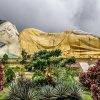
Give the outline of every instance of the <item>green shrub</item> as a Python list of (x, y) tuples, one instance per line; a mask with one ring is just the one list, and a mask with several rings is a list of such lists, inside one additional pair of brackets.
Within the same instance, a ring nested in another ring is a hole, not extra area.
[(4, 68), (5, 80), (6, 82), (4, 83), (11, 83), (14, 79), (15, 74), (13, 70), (11, 69), (13, 68), (7, 67)]
[(60, 67), (65, 67), (67, 63), (67, 59), (62, 59), (59, 64)]
[(64, 79), (70, 76), (74, 78), (76, 75), (77, 77), (79, 73), (79, 69), (67, 68), (69, 67), (64, 68), (60, 69), (62, 68), (58, 68), (54, 67), (56, 68), (52, 68), (52, 73), (53, 77), (57, 78), (55, 79), (60, 79), (58, 78), (63, 79)]
[(15, 73), (18, 72), (25, 72), (27, 70), (23, 67), (15, 66), (17, 67), (12, 67), (12, 69)]
[(33, 83), (38, 82), (44, 80), (45, 80), (46, 77), (45, 77), (44, 73), (39, 70), (36, 70), (33, 75), (32, 78)]
[(49, 86), (49, 85), (42, 87), (41, 92), (39, 98), (39, 100), (82, 100), (82, 97), (81, 92), (82, 92), (79, 84), (74, 80), (70, 78), (69, 77), (67, 81), (61, 81), (57, 83), (55, 87)]
[(76, 61), (75, 57), (72, 57), (68, 59), (58, 57), (61, 55), (61, 50), (57, 49), (58, 50), (46, 51), (48, 50), (43, 50), (35, 53), (32, 57), (31, 61), (30, 62), (26, 67), (26, 70), (27, 68), (29, 72), (30, 70), (31, 72), (32, 68), (39, 70), (44, 71), (45, 68), (53, 66), (58, 67), (65, 67), (67, 63), (68, 64), (70, 65), (75, 63)]
[(35, 86), (39, 86), (50, 85), (54, 86), (55, 84), (55, 83), (52, 78), (45, 75), (42, 71), (38, 70), (36, 70), (33, 75), (32, 80), (32, 81)]
[(40, 81), (38, 80), (42, 81), (45, 80), (45, 76), (44, 76), (43, 72), (42, 72), (38, 70), (34, 73), (32, 80), (32, 81), (29, 80), (21, 76), (21, 77), (16, 80), (16, 81), (11, 84), (9, 95), (7, 100), (82, 100), (81, 89), (80, 84), (73, 79), (72, 77), (68, 77), (65, 79), (64, 80), (62, 79), (57, 80), (56, 84), (54, 85), (56, 86), (53, 86), (50, 84), (47, 85), (47, 84), (39, 86), (39, 84), (35, 84), (35, 88), (34, 86), (34, 83)]
[(76, 59), (73, 55), (71, 58), (67, 59), (67, 64), (70, 65), (75, 64), (76, 63)]
[(31, 72), (32, 68), (39, 70), (42, 70), (43, 71), (45, 67), (46, 67), (49, 62), (48, 57), (50, 57), (46, 55), (48, 55), (48, 52), (46, 50), (42, 50), (42, 51), (37, 52), (33, 55), (31, 60), (29, 64), (25, 67), (29, 72), (30, 70)]
[(9, 63), (8, 62), (8, 55), (6, 54), (4, 54), (3, 57), (0, 62), (3, 64)]
[(22, 50), (21, 54), (22, 56), (22, 60), (20, 62), (21, 64), (25, 64), (28, 58), (30, 58), (30, 54), (29, 56), (26, 51), (23, 49)]
[(32, 90), (31, 92), (31, 90), (33, 86), (32, 82), (28, 79), (24, 78), (26, 77), (20, 76), (16, 81), (11, 84), (9, 94), (7, 98), (7, 100), (33, 100)]

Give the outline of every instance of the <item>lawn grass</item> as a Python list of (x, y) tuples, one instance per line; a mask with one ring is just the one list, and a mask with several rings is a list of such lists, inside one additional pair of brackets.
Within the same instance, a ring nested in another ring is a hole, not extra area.
[(83, 98), (83, 100), (93, 100), (91, 96), (91, 95), (90, 91), (84, 91)]
[(2, 91), (0, 91), (0, 100), (6, 100), (6, 99), (8, 92), (8, 88), (4, 88), (4, 90)]

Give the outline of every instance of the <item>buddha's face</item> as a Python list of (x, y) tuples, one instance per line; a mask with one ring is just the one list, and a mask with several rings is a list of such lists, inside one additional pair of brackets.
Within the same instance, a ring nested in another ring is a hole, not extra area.
[(17, 29), (16, 31), (16, 27), (9, 22), (6, 22), (0, 25), (0, 40), (3, 41), (15, 41), (17, 39), (18, 41), (18, 34), (19, 36)]
[(13, 40), (17, 38), (16, 36), (18, 36), (18, 33), (14, 25), (10, 25), (6, 28), (8, 29), (6, 30), (9, 36), (9, 38)]
[(17, 30), (15, 26), (9, 22), (6, 22), (0, 25), (0, 56), (2, 57), (5, 53), (9, 53), (19, 55), (20, 51), (19, 47), (21, 46), (19, 46), (18, 35), (19, 35)]

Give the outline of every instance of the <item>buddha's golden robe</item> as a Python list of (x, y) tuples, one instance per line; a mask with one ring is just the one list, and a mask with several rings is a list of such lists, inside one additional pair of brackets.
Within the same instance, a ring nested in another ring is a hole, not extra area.
[(33, 53), (38, 51), (40, 50), (44, 50), (61, 49), (62, 53), (63, 58), (64, 57), (68, 57), (75, 56), (77, 58), (90, 58), (88, 57), (96, 58), (100, 58), (100, 37), (92, 35), (93, 34), (89, 34), (85, 32), (77, 31), (74, 30), (62, 32), (60, 33), (47, 33), (36, 29), (30, 28), (28, 29), (26, 29), (21, 32), (19, 37), (20, 45), (21, 48), (25, 49), (26, 52), (30, 54), (34, 54)]

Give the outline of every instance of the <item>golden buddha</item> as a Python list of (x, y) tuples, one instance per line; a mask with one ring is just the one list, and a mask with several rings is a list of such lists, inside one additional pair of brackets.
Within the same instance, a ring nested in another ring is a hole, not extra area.
[(27, 53), (32, 54), (37, 51), (46, 49), (47, 50), (57, 49), (61, 49), (62, 53), (62, 56), (65, 57), (75, 56), (77, 58), (90, 58), (88, 57), (96, 58), (100, 58), (100, 37), (96, 36), (93, 35), (85, 32), (73, 30), (69, 30), (64, 32), (58, 33), (47, 33), (36, 29), (30, 28), (29, 29), (25, 29), (20, 33), (19, 37), (20, 47), (26, 50)]

